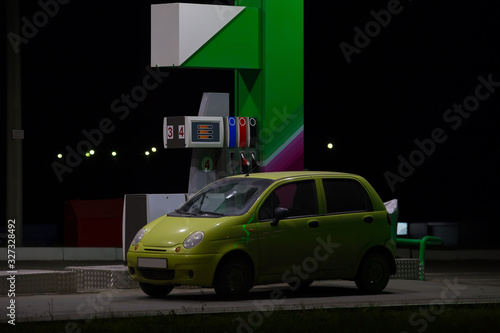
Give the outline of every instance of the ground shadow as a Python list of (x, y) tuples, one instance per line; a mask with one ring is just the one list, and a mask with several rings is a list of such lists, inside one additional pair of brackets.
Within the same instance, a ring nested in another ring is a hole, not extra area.
[[(296, 291), (285, 285), (278, 286), (260, 286), (251, 290), (245, 297), (236, 301), (260, 300), (271, 299), (288, 299), (311, 298), (323, 298), (349, 296), (367, 296), (372, 294), (362, 292), (355, 287), (341, 286), (334, 286), (312, 285), (304, 290)], [(206, 289), (174, 289), (174, 292), (165, 297), (164, 300), (187, 301), (192, 301), (197, 302), (201, 301), (224, 302), (228, 299), (223, 299), (216, 295), (213, 289)], [(379, 294), (392, 294), (391, 292), (385, 291)]]

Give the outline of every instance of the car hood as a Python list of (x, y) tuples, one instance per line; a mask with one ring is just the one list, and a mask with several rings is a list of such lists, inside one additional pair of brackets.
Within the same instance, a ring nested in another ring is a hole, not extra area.
[(194, 232), (199, 231), (205, 232), (211, 229), (216, 228), (230, 219), (234, 219), (234, 216), (220, 217), (216, 218), (206, 217), (202, 217), (198, 218), (194, 217), (181, 217), (165, 215), (155, 220), (144, 227), (147, 231), (141, 241), (144, 246), (148, 247), (171, 247), (182, 244), (186, 238), (188, 236)]

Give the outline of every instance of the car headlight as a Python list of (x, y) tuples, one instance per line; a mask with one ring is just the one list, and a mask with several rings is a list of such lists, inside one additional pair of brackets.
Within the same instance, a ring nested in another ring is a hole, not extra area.
[(146, 229), (142, 228), (144, 229), (139, 230), (132, 241), (132, 244), (130, 245), (134, 246), (140, 242), (140, 241), (143, 237), (146, 232)]
[(204, 238), (204, 234), (202, 231), (198, 231), (189, 235), (185, 240), (183, 244), (186, 249), (189, 249), (194, 247), (200, 243), (203, 239)]

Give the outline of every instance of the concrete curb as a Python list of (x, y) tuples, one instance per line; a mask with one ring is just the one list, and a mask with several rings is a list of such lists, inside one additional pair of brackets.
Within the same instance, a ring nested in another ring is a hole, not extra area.
[[(56, 247), (27, 247), (23, 248), (15, 248), (15, 261), (41, 261), (48, 260), (52, 261), (56, 260), (63, 261), (123, 261), (123, 257), (122, 248), (90, 248)], [(7, 260), (7, 247), (2, 251), (0, 251), (0, 260), (5, 261)]]

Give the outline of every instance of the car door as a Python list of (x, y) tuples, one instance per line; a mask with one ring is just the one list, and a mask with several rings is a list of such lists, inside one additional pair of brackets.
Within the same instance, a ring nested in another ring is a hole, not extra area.
[[(371, 199), (362, 184), (355, 179), (335, 178), (324, 178), (321, 182), (321, 191), (324, 195), (322, 198), (325, 205), (325, 212), (318, 219), (319, 225), (317, 229), (318, 235), (326, 244), (336, 244), (335, 249), (329, 252), (329, 256), (321, 264), (321, 269), (328, 271), (352, 271), (363, 252), (369, 245), (377, 231), (378, 224), (381, 217), (379, 213), (373, 211), (373, 207)], [(373, 223), (376, 219), (378, 223)]]
[[(259, 260), (259, 267), (260, 275), (281, 277), (287, 271), (300, 266), (305, 258), (312, 255), (315, 247), (315, 236), (313, 227), (316, 222), (318, 211), (318, 199), (315, 181), (311, 180), (293, 181), (278, 186), (266, 197), (258, 210), (258, 221), (257, 225), (260, 251)], [(274, 220), (274, 211), (276, 207), (288, 208), (289, 216), (274, 226), (270, 223)]]

